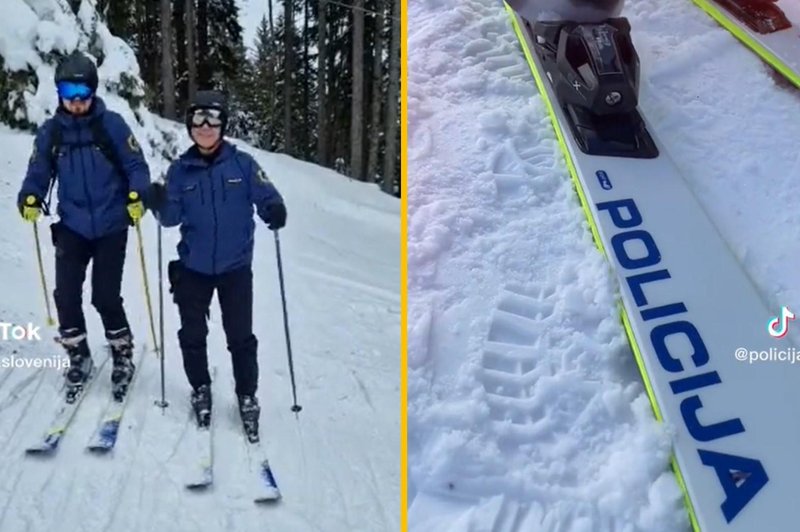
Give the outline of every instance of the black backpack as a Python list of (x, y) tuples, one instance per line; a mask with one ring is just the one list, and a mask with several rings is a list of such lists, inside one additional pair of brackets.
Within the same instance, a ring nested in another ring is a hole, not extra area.
[[(92, 141), (88, 143), (75, 145), (76, 148), (87, 146), (94, 146), (105, 156), (121, 179), (128, 180), (122, 162), (114, 146), (111, 138), (103, 124), (103, 115), (97, 115), (91, 119), (89, 124), (92, 132)], [(49, 207), (55, 182), (57, 178), (57, 161), (63, 141), (63, 133), (61, 124), (54, 119), (49, 131), (50, 147), (50, 157), (51, 177), (46, 200), (43, 203), (43, 213), (49, 216)]]

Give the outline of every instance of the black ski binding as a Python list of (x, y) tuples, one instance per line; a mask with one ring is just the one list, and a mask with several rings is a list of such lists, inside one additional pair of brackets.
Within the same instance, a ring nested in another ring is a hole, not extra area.
[(84, 386), (82, 382), (78, 384), (68, 384), (66, 389), (66, 393), (65, 400), (68, 405), (74, 403), (84, 390)]
[(209, 427), (211, 422), (212, 398), (210, 385), (205, 384), (192, 391), (191, 398), (191, 403), (196, 419), (198, 427), (203, 428)]
[(636, 158), (657, 158), (659, 152), (637, 109), (639, 81), (639, 59), (630, 37), (630, 25), (626, 18), (613, 18), (601, 23), (547, 22), (525, 23), (533, 39), (535, 52), (541, 61), (580, 149), (590, 155)]
[(78, 355), (71, 358), (75, 361), (74, 365), (71, 364), (66, 373), (66, 392), (65, 399), (68, 404), (73, 404), (83, 392), (86, 384), (94, 375), (95, 370), (93, 362), (90, 356), (82, 356)]
[(111, 377), (112, 385), (112, 394), (116, 402), (123, 401), (127, 392), (135, 371), (135, 367), (133, 363), (129, 358), (125, 359), (114, 359), (114, 366)]
[(250, 443), (255, 443), (259, 442), (259, 427), (260, 407), (255, 396), (238, 396), (240, 416), (243, 424), (243, 429), (247, 438)]

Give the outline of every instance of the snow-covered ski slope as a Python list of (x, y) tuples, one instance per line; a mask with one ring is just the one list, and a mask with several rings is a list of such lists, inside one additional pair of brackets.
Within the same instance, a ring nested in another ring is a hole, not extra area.
[[(188, 393), (177, 344), (178, 315), (166, 293), (166, 394), (170, 405), (163, 414), (153, 403), (160, 396), (158, 360), (152, 354), (146, 359), (132, 394), (113, 455), (96, 457), (84, 451), (110, 391), (109, 367), (102, 373), (54, 457), (41, 461), (23, 457), (23, 449), (37, 439), (58, 399), (61, 376), (55, 369), (0, 369), (0, 530), (174, 530), (397, 530), (399, 526), (399, 418), (399, 221), (397, 200), (328, 171), (286, 157), (252, 151), (285, 196), (290, 213), (289, 224), (281, 234), (299, 401), (304, 407), (298, 422), (289, 410), (291, 399), (272, 234), (261, 225), (256, 233), (255, 286), (255, 331), (260, 341), (262, 438), (285, 499), (279, 506), (267, 508), (252, 504), (254, 475), (246, 471), (246, 449), (235, 404), (229, 359), (216, 302), (212, 308), (209, 343), (210, 363), (218, 367), (215, 399), (215, 485), (210, 493), (189, 493), (182, 488), (190, 463), (181, 454), (181, 441), (190, 429)], [(16, 190), (25, 169), (31, 136), (0, 130), (2, 179), (0, 186), (0, 216), (7, 228), (0, 239), (0, 267), (5, 286), (1, 306), (3, 322), (43, 324), (44, 308), (36, 270), (32, 230), (20, 220), (14, 206)], [(138, 341), (151, 344), (134, 235), (131, 231), (123, 292)], [(43, 343), (0, 342), (0, 357), (51, 358), (61, 351), (50, 339), (56, 332), (43, 327)], [(157, 297), (156, 227), (151, 218), (143, 225), (154, 305)], [(95, 353), (101, 356), (102, 326), (88, 303), (92, 294), (87, 286), (85, 297)], [(164, 231), (164, 260), (174, 258), (178, 230)], [(45, 243), (45, 259), (52, 290), (52, 247)]]
[[(209, 357), (218, 374), (214, 386), (214, 487), (197, 494), (183, 488), (193, 464), (182, 450), (191, 432), (188, 393), (177, 341), (179, 319), (170, 294), (165, 292), (166, 393), (169, 406), (164, 412), (153, 404), (160, 397), (159, 362), (148, 352), (133, 389), (114, 451), (99, 457), (85, 450), (110, 394), (110, 363), (102, 371), (53, 457), (26, 457), (23, 449), (37, 442), (62, 395), (59, 370), (6, 366), (62, 357), (62, 350), (51, 339), (57, 331), (47, 328), (31, 226), (22, 221), (14, 205), (32, 146), (32, 135), (0, 126), (0, 280), (0, 322), (41, 325), (42, 342), (0, 341), (0, 530), (12, 532), (56, 530), (95, 531), (189, 530), (273, 531), (399, 530), (399, 488), (400, 202), (370, 185), (356, 182), (318, 166), (238, 145), (253, 154), (285, 197), (289, 213), (287, 228), (280, 232), (299, 399), (303, 409), (297, 420), (288, 408), (292, 405), (273, 235), (260, 220), (257, 224), (254, 270), (255, 299), (254, 320), (259, 343), (262, 443), (284, 498), (274, 506), (254, 505), (256, 472), (247, 472), (248, 456), (236, 407), (231, 367), (216, 300), (210, 316)], [(18, 70), (30, 65), (40, 81), (24, 94), (28, 119), (40, 123), (55, 106), (52, 65), (42, 59), (51, 50), (70, 51), (79, 42), (84, 51), (92, 15), (91, 2), (83, 1), (79, 18), (71, 16), (63, 0), (10, 0), (0, 28), (0, 51), (7, 68)], [(112, 91), (122, 72), (138, 76), (138, 68), (128, 46), (97, 25), (106, 60), (100, 68), (101, 94), (112, 109), (121, 113), (134, 128), (157, 179), (167, 167), (161, 153), (170, 151), (164, 139), (178, 139), (179, 149), (187, 146), (185, 126), (159, 119), (141, 108), (134, 110)], [(130, 232), (122, 296), (138, 343), (153, 345), (149, 331), (135, 232)], [(158, 279), (156, 224), (149, 214), (142, 225), (153, 306), (157, 309)], [(91, 304), (91, 289), (87, 283), (84, 295), (91, 345), (98, 361), (103, 357), (102, 326)], [(47, 222), (39, 224), (49, 289), (54, 290), (54, 257)], [(164, 265), (176, 257), (177, 229), (164, 230)]]
[[(284, 497), (279, 506), (265, 507), (253, 504), (255, 473), (248, 472), (245, 442), (237, 412), (231, 367), (216, 300), (212, 303), (209, 343), (210, 364), (218, 368), (214, 391), (215, 441), (214, 487), (207, 493), (192, 493), (183, 488), (192, 464), (182, 452), (182, 441), (191, 432), (187, 387), (176, 337), (180, 322), (170, 294), (165, 292), (166, 394), (170, 405), (163, 413), (153, 402), (160, 397), (159, 365), (154, 353), (148, 353), (130, 397), (116, 447), (109, 456), (90, 455), (85, 449), (111, 392), (109, 363), (99, 376), (54, 456), (40, 460), (24, 456), (24, 449), (36, 442), (61, 397), (61, 375), (56, 369), (0, 368), (0, 530), (12, 532), (62, 529), (80, 531), (198, 530), (257, 531), (399, 530), (399, 522), (399, 246), (399, 202), (376, 189), (285, 156), (251, 150), (285, 196), (290, 216), (281, 238), (299, 401), (303, 408), (298, 421), (289, 410), (291, 399), (273, 235), (262, 223), (257, 226), (254, 268), (255, 301), (254, 318), (259, 345), (262, 440)], [(33, 137), (1, 128), (0, 218), (5, 228), (0, 237), (0, 276), (3, 280), (0, 322), (44, 324), (44, 303), (38, 279), (31, 227), (20, 220), (14, 203)], [(151, 345), (135, 236), (131, 230), (122, 292), (137, 340)], [(42, 326), (43, 342), (0, 342), (0, 364), (14, 356), (29, 359), (62, 356), (61, 348), (50, 340), (57, 332)], [(149, 214), (143, 229), (153, 304), (157, 307), (156, 224)], [(91, 290), (87, 284), (84, 297), (95, 359), (102, 359), (102, 325), (90, 304)], [(53, 251), (46, 225), (40, 223), (49, 288), (53, 288)], [(163, 231), (165, 262), (176, 258), (177, 228)]]
[[(671, 428), (656, 424), (619, 319), (615, 286), (607, 265), (592, 241), (546, 111), (505, 12), (499, 1), (440, 1), (409, 4), (409, 530), (574, 531), (683, 531), (690, 527), (680, 489), (669, 465)], [(800, 195), (800, 164), (794, 144), (800, 129), (800, 95), (697, 7), (682, 0), (639, 0), (626, 6), (643, 69), (640, 106), (706, 210), (776, 315), (782, 305), (799, 306), (796, 198)], [(793, 416), (792, 407), (777, 405), (763, 416)], [(798, 369), (786, 361), (786, 372)]]

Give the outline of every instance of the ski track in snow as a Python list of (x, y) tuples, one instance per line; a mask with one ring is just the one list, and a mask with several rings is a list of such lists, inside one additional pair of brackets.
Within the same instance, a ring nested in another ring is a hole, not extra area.
[[(129, 400), (115, 449), (107, 455), (95, 455), (84, 450), (110, 396), (110, 364), (102, 371), (53, 457), (26, 457), (23, 450), (41, 436), (51, 412), (63, 394), (61, 373), (54, 369), (0, 369), (0, 530), (36, 532), (57, 529), (98, 532), (153, 530), (297, 531), (399, 531), (399, 359), (397, 351), (400, 341), (399, 254), (399, 202), (369, 187), (315, 166), (241, 146), (255, 155), (286, 198), (291, 218), (281, 237), (299, 404), (304, 405), (298, 421), (289, 410), (291, 399), (273, 235), (259, 222), (256, 237), (254, 319), (259, 342), (262, 442), (284, 497), (277, 505), (255, 505), (253, 498), (257, 477), (250, 471), (236, 405), (230, 363), (216, 301), (212, 305), (209, 341), (210, 364), (219, 367), (214, 393), (214, 485), (204, 492), (192, 493), (183, 488), (189, 459), (182, 452), (182, 442), (191, 429), (188, 392), (177, 343), (178, 316), (170, 295), (165, 289), (166, 391), (169, 407), (163, 411), (153, 404), (160, 396), (160, 368), (152, 349), (145, 356)], [(21, 222), (14, 203), (33, 137), (0, 127), (0, 137), (7, 149), (0, 160), (0, 216), (13, 230), (0, 234), (1, 270), (8, 291), (0, 308), (2, 321), (43, 323), (43, 304), (29, 226)], [(137, 340), (151, 346), (135, 234), (131, 232), (122, 294)], [(62, 350), (50, 340), (57, 332), (42, 326), (42, 343), (0, 342), (0, 357), (24, 358), (62, 356)], [(157, 310), (156, 226), (149, 215), (143, 227), (153, 303)], [(89, 303), (91, 290), (87, 284), (84, 299), (92, 349), (96, 361), (103, 352), (100, 320)], [(53, 259), (47, 223), (39, 223), (50, 291), (53, 287)], [(174, 259), (177, 230), (164, 230), (164, 262)]]
[[(488, 0), (414, 2), (409, 5), (409, 521), (411, 531), (684, 531), (689, 525), (678, 486), (669, 466), (670, 428), (656, 424), (618, 317), (613, 277), (593, 243), (541, 99), (502, 4)], [(641, 0), (625, 6), (642, 63), (640, 104), (695, 193), (761, 292), (776, 310), (782, 305), (800, 306), (800, 284), (796, 197), (800, 197), (800, 162), (795, 145), (800, 133), (800, 95), (688, 0)]]

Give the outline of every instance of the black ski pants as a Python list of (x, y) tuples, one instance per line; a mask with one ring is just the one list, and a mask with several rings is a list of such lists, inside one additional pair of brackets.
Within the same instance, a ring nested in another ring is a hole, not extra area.
[(54, 296), (59, 322), (59, 328), (62, 335), (69, 330), (78, 333), (86, 333), (86, 324), (83, 309), (83, 287), (89, 262), (92, 261), (92, 304), (99, 313), (108, 338), (109, 332), (129, 327), (123, 305), (121, 290), (128, 234), (128, 229), (93, 240), (87, 239), (59, 222), (51, 226), (53, 244), (55, 248), (56, 264), (56, 283)]
[(217, 292), (228, 349), (231, 355), (237, 395), (254, 395), (257, 389), (258, 378), (257, 341), (252, 329), (253, 285), (252, 270), (249, 266), (217, 275), (205, 275), (186, 268), (178, 260), (169, 264), (169, 276), (175, 301), (178, 307), (181, 321), (181, 328), (178, 333), (185, 371), (190, 385), (194, 388), (211, 382), (208, 367), (207, 340), (208, 330), (207, 321), (213, 293)]

